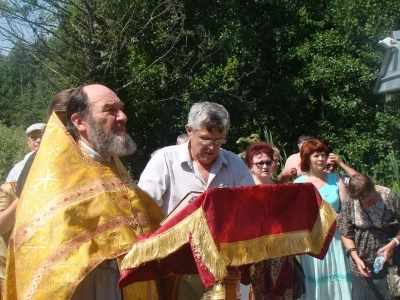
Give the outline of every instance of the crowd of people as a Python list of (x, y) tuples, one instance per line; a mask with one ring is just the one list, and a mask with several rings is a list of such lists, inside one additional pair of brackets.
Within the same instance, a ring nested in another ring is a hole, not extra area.
[[(388, 284), (388, 267), (389, 262), (399, 267), (399, 260), (400, 216), (400, 198), (388, 188), (375, 185), (372, 179), (366, 175), (359, 173), (349, 166), (337, 155), (329, 152), (328, 147), (319, 140), (309, 136), (301, 136), (298, 144), (300, 152), (293, 155), (287, 161), (282, 174), (289, 171), (294, 183), (310, 182), (315, 186), (323, 199), (333, 207), (337, 214), (338, 225), (325, 258), (321, 260), (307, 255), (300, 255), (301, 267), (305, 275), (302, 299), (400, 299), (391, 293)], [(255, 271), (252, 277), (252, 298), (257, 299), (298, 299), (295, 271), (291, 256), (276, 259), (271, 259), (255, 264)], [(245, 161), (257, 184), (269, 184), (280, 183), (270, 176), (274, 171), (273, 156), (270, 145), (264, 141), (250, 145), (247, 149)], [(378, 273), (372, 272), (375, 258), (380, 252), (385, 259), (385, 267)], [(345, 174), (335, 173), (338, 166), (342, 168)]]
[[(139, 234), (153, 232), (189, 191), (204, 191), (210, 188), (259, 185), (295, 184), (312, 183), (323, 199), (332, 206), (337, 216), (338, 225), (326, 255), (322, 260), (301, 254), (299, 261), (295, 256), (267, 259), (252, 265), (251, 290), (242, 289), (242, 299), (398, 299), (390, 293), (387, 281), (387, 268), (377, 273), (371, 272), (376, 254), (383, 253), (386, 267), (389, 260), (400, 267), (400, 252), (398, 248), (400, 237), (400, 198), (388, 188), (375, 185), (371, 178), (352, 169), (338, 155), (331, 153), (323, 142), (310, 136), (301, 136), (298, 143), (299, 152), (289, 157), (281, 173), (277, 174), (281, 159), (279, 149), (263, 141), (250, 144), (243, 160), (237, 155), (223, 148), (230, 126), (230, 115), (223, 106), (213, 102), (196, 102), (189, 111), (186, 133), (179, 135), (175, 145), (162, 148), (153, 152), (136, 185), (118, 158), (133, 153), (137, 145), (126, 131), (127, 117), (123, 111), (123, 103), (112, 90), (101, 84), (89, 84), (62, 91), (56, 95), (49, 106), (49, 119), (47, 124), (39, 123), (29, 126), (26, 131), (30, 153), (11, 170), (6, 182), (0, 188), (0, 276), (3, 299), (119, 299), (157, 299), (156, 283), (151, 281), (131, 285), (121, 291), (117, 289), (120, 272), (119, 265), (121, 260), (130, 249)], [(179, 290), (179, 299), (198, 300), (207, 290), (198, 275), (184, 275)], [(337, 167), (341, 168), (346, 174), (337, 174)]]

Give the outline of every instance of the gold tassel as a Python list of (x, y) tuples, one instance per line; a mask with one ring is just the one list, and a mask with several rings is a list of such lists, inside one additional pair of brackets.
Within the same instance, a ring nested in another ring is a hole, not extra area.
[(335, 221), (336, 217), (336, 213), (331, 206), (324, 201), (322, 201), (317, 219), (311, 232), (307, 230), (298, 231), (263, 237), (236, 243), (221, 244), (221, 252), (218, 251), (213, 238), (209, 230), (204, 211), (201, 207), (173, 227), (162, 233), (148, 239), (138, 241), (124, 258), (121, 264), (122, 270), (137, 267), (143, 263), (167, 257), (171, 253), (176, 251), (185, 244), (189, 243), (189, 237), (192, 236), (192, 241), (195, 251), (194, 256), (205, 265), (217, 280), (223, 279), (226, 275), (228, 265), (235, 266), (258, 262), (270, 258), (274, 258), (306, 252), (317, 254), (319, 253), (328, 234), (332, 225)]

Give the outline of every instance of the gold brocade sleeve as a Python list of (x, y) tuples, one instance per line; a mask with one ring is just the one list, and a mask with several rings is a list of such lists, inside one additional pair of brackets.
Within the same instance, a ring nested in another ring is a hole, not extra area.
[[(69, 134), (57, 116), (53, 114), (48, 123), (39, 149), (29, 174), (17, 207), (16, 222), (10, 243), (8, 256), (5, 292), (6, 299), (70, 299), (78, 283), (94, 268), (104, 260), (116, 258), (130, 250), (138, 234), (137, 225), (139, 219), (140, 231), (151, 232), (156, 229), (163, 217), (162, 212), (152, 199), (137, 187), (117, 157), (111, 163), (99, 163), (90, 159)], [(147, 299), (144, 294), (141, 299)]]

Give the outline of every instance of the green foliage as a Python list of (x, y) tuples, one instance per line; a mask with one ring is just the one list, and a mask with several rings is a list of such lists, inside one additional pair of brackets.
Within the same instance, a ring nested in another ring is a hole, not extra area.
[(1, 144), (0, 153), (0, 182), (4, 182), (9, 172), (15, 163), (21, 161), (24, 157), (24, 155), (28, 153), (29, 149), (27, 145), (25, 132), (22, 127), (11, 127), (9, 128), (0, 122), (0, 146)]
[(240, 137), (235, 143), (239, 145), (241, 151), (238, 155), (239, 157), (244, 158), (247, 147), (256, 142), (261, 141), (260, 136), (257, 134), (251, 134), (250, 136), (246, 137)]
[[(240, 137), (236, 142), (237, 145), (238, 143), (240, 153), (237, 155), (243, 159), (245, 157), (245, 153), (247, 148), (251, 144), (255, 142), (261, 141), (265, 141), (267, 142), (274, 147), (276, 147), (279, 151), (280, 157), (279, 161), (280, 160), (278, 169), (278, 173), (283, 170), (283, 168), (287, 159), (287, 156), (285, 151), (283, 147), (285, 145), (280, 143), (280, 141), (274, 140), (273, 136), (271, 131), (264, 128), (263, 130), (263, 134), (260, 138), (260, 134), (254, 133), (247, 137)], [(273, 176), (277, 176), (276, 174)]]
[(398, 195), (400, 195), (400, 172), (399, 161), (396, 159), (395, 154), (392, 150), (388, 157), (389, 162), (388, 165), (390, 168), (388, 174), (389, 175), (385, 179), (386, 182), (390, 182), (391, 184), (389, 185), (394, 192)]
[[(223, 104), (231, 114), (231, 127), (225, 147), (237, 153), (244, 150), (244, 144), (234, 143), (241, 137), (249, 137), (253, 133), (275, 142), (283, 154), (297, 152), (296, 141), (301, 134), (310, 134), (324, 141), (352, 167), (376, 177), (380, 183), (390, 186), (399, 181), (394, 169), (400, 154), (399, 134), (400, 96), (373, 95), (372, 91), (385, 53), (376, 45), (379, 40), (400, 29), (400, 2), (392, 0), (353, 1), (279, 0), (235, 1), (148, 0), (144, 1), (64, 1), (45, 0), (41, 1), (23, 1), (23, 6), (10, 7), (1, 2), (0, 12), (16, 24), (23, 23), (35, 33), (33, 42), (20, 37), (13, 50), (7, 57), (0, 57), (0, 118), (8, 126), (26, 126), (28, 122), (43, 120), (49, 99), (59, 90), (87, 82), (101, 82), (114, 89), (125, 103), (125, 111), (129, 118), (128, 127), (138, 145), (138, 153), (124, 160), (137, 179), (154, 149), (175, 143), (176, 136), (183, 132), (189, 108), (194, 102), (208, 100)], [(7, 30), (0, 30), (0, 35), (7, 36)]]

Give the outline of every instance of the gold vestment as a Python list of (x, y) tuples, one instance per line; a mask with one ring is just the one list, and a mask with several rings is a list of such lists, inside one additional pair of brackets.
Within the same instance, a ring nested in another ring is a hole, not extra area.
[[(144, 192), (138, 188), (118, 158), (114, 156), (111, 163), (93, 161), (71, 136), (54, 112), (48, 123), (39, 149), (30, 171), (17, 207), (16, 221), (9, 245), (5, 285), (5, 299), (44, 299), (48, 300), (70, 299), (77, 285), (88, 273), (105, 260), (118, 258), (119, 261), (131, 248), (140, 232), (147, 233), (154, 231), (163, 218), (163, 213), (153, 200)], [(150, 282), (145, 282), (140, 286), (130, 286), (131, 290), (124, 291), (124, 296), (129, 295), (130, 299), (157, 299), (154, 284)]]

